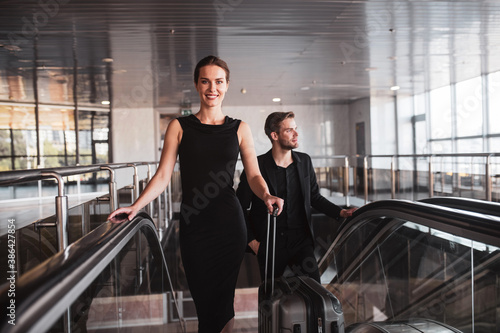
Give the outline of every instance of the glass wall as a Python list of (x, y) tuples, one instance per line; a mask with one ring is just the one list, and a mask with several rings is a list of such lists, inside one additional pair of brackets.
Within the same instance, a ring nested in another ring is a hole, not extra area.
[(47, 168), (110, 162), (108, 157), (110, 104), (109, 75), (112, 64), (102, 60), (107, 57), (106, 50), (102, 53), (96, 52), (85, 36), (76, 36), (71, 33), (61, 33), (55, 38), (50, 34), (40, 34), (31, 46), (27, 40), (25, 50), (33, 48), (34, 53), (10, 52), (1, 56), (6, 63), (5, 69), (0, 70), (0, 171), (36, 168)]
[(457, 137), (473, 136), (482, 135), (483, 117), (482, 88), (481, 77), (478, 77), (460, 82), (456, 84), (456, 119)]
[[(488, 117), (488, 129), (490, 134), (500, 134), (500, 72), (496, 72), (488, 75), (488, 79), (487, 81), (488, 87), (487, 91), (488, 97), (488, 104), (489, 108)], [(498, 151), (498, 146), (496, 146)], [(493, 147), (489, 148), (492, 149)]]
[(430, 130), (431, 139), (439, 139), (450, 138), (452, 133), (452, 121), (451, 98), (450, 86), (446, 86), (430, 92)]
[[(37, 137), (35, 113), (34, 107), (0, 105), (0, 171), (37, 168)], [(49, 106), (51, 107), (39, 106), (39, 113), (40, 167), (47, 168), (76, 165), (76, 139), (74, 113), (73, 108)], [(79, 153), (81, 165), (105, 163), (109, 162), (109, 113), (100, 111), (79, 111)]]
[(28, 106), (13, 106), (0, 105), (0, 171), (19, 169), (27, 169), (36, 167), (37, 146), (36, 135), (36, 124), (34, 107)]
[[(37, 71), (38, 105), (32, 92), (33, 84), (33, 76), (26, 73), (14, 73), (0, 72), (0, 81), (3, 85), (0, 91), (0, 171), (37, 168), (44, 168), (103, 163), (109, 162), (109, 109), (102, 106), (101, 102), (108, 99), (106, 81), (102, 73), (93, 74), (93, 81), (78, 88), (82, 97), (78, 104), (78, 123), (75, 119), (75, 99), (73, 95), (73, 72), (68, 70), (44, 68)], [(87, 74), (79, 74), (80, 79), (89, 79)], [(78, 141), (76, 132), (78, 124)]]
[[(495, 153), (500, 152), (500, 147), (495, 138), (500, 138), (500, 71), (468, 79), (454, 84), (448, 85), (420, 94), (412, 96), (413, 100), (413, 122), (414, 154), (426, 154), (475, 153), (488, 152)], [(398, 141), (400, 147), (407, 145), (407, 133), (399, 134)], [(407, 113), (402, 113), (398, 109), (398, 124), (407, 118)], [(406, 100), (408, 96), (398, 96), (398, 106), (404, 105), (400, 100)], [(406, 154), (406, 151), (399, 149), (397, 154)], [(372, 105), (371, 114), (374, 110)]]

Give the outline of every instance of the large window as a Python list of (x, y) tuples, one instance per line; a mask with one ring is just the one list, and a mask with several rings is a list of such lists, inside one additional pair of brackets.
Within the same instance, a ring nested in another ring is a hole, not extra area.
[[(0, 105), (0, 171), (37, 168), (38, 167), (49, 168), (76, 165), (77, 158), (74, 113), (73, 108), (39, 105), (39, 133), (37, 137), (35, 114), (35, 107), (18, 106), (14, 103), (10, 105)], [(80, 158), (79, 165), (109, 163), (108, 153), (109, 149), (108, 139), (109, 127), (109, 113), (100, 111), (79, 111), (79, 154)], [(40, 165), (38, 165), (37, 157), (38, 151), (37, 140), (40, 140), (39, 150), (40, 158)]]
[(453, 152), (451, 140), (441, 140), (439, 141), (435, 141), (431, 142), (431, 147), (432, 153), (437, 154), (448, 154)]
[(450, 86), (446, 86), (441, 88), (434, 90), (430, 92), (430, 124), (431, 128), (430, 135), (431, 139), (435, 139), (450, 138), (452, 133), (452, 123), (451, 100)]
[[(414, 125), (415, 153), (420, 154), (424, 153), (443, 154), (455, 153), (500, 152), (500, 147), (496, 138), (500, 137), (500, 71), (486, 75), (479, 76), (436, 89), (414, 96), (415, 115), (414, 119), (420, 121)], [(426, 142), (422, 142), (426, 128), (430, 130), (427, 134)], [(426, 108), (425, 99), (427, 95), (429, 99), (429, 107)], [(426, 110), (425, 114), (419, 115), (422, 109)], [(402, 143), (404, 138), (400, 138), (398, 142)]]
[(414, 95), (414, 115), (418, 115), (425, 114), (426, 112), (425, 94)]
[[(489, 119), (488, 123), (489, 127), (489, 134), (500, 134), (500, 71), (488, 75), (488, 87), (487, 91), (489, 103)], [(497, 150), (500, 150), (498, 147), (497, 145)]]
[(108, 113), (91, 111), (80, 112), (79, 122), (80, 164), (99, 164), (108, 162), (108, 145), (109, 123)]
[(33, 107), (19, 106), (12, 106), (0, 105), (0, 171), (35, 168), (36, 164), (37, 149), (36, 145), (36, 130), (35, 112)]
[(483, 150), (483, 142), (482, 138), (477, 138), (475, 139), (461, 139), (457, 140), (457, 153), (471, 153), (482, 152)]
[(456, 121), (457, 135), (458, 137), (482, 135), (483, 119), (482, 87), (481, 81), (481, 77), (477, 77), (475, 78), (460, 82), (456, 84)]
[[(81, 64), (75, 68), (78, 63), (76, 57), (73, 62), (67, 62), (67, 55), (73, 52), (74, 35), (67, 35), (67, 40), (56, 47), (44, 47), (40, 45), (53, 45), (50, 35), (40, 35), (35, 64), (41, 59), (51, 58), (50, 64), (43, 61), (43, 66), (30, 64), (25, 67), (20, 66), (18, 56), (13, 52), (7, 56), (8, 69), (0, 70), (0, 171), (19, 169), (46, 168), (109, 162), (109, 108), (103, 105), (109, 105), (108, 66), (101, 61), (102, 56), (82, 57), (91, 64)], [(88, 47), (80, 43), (79, 50), (88, 51)], [(75, 119), (75, 107), (77, 111), (78, 119)]]
[(46, 107), (40, 106), (39, 111), (40, 137), (41, 161), (41, 167), (47, 168), (72, 165), (75, 165), (76, 143), (68, 140), (68, 133), (74, 130), (74, 121), (73, 110), (67, 108), (53, 107)]

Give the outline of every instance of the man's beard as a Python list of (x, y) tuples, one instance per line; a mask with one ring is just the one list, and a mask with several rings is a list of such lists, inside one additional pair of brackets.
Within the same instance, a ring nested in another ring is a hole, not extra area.
[(287, 141), (279, 140), (280, 148), (284, 150), (292, 150), (298, 147), (298, 143), (294, 145), (295, 144), (290, 143)]

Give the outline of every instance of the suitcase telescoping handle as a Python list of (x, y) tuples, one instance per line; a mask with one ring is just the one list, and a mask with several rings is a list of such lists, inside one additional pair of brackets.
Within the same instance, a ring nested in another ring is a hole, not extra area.
[(267, 296), (267, 285), (268, 269), (269, 251), (270, 235), (271, 215), (273, 216), (273, 240), (272, 245), (273, 249), (272, 254), (271, 282), (271, 295), (275, 294), (274, 293), (274, 287), (275, 253), (276, 229), (276, 218), (279, 208), (274, 205), (272, 214), (269, 214), (268, 215), (267, 237), (266, 244), (266, 253), (265, 268), (265, 272), (264, 291)]

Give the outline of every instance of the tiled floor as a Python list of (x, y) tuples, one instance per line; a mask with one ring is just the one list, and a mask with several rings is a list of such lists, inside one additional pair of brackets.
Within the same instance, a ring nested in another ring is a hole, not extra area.
[[(104, 333), (111, 332), (144, 333), (149, 333), (182, 332), (179, 321), (170, 321), (168, 315), (165, 311), (165, 295), (161, 294), (153, 294), (149, 295), (144, 295), (124, 296), (120, 297), (118, 303), (116, 297), (100, 297), (93, 300), (86, 323), (86, 331)], [(234, 332), (241, 332), (250, 333), (258, 331), (258, 314), (257, 310), (258, 302), (258, 288), (243, 288), (236, 290), (235, 299), (235, 319)], [(197, 320), (189, 320), (185, 322), (186, 332), (198, 332), (198, 324)]]
[[(258, 332), (258, 314), (257, 310), (258, 304), (258, 288), (245, 288), (243, 289), (237, 289), (235, 296), (235, 321), (234, 332), (249, 333)], [(186, 332), (197, 332), (198, 321), (193, 320), (186, 322)]]

